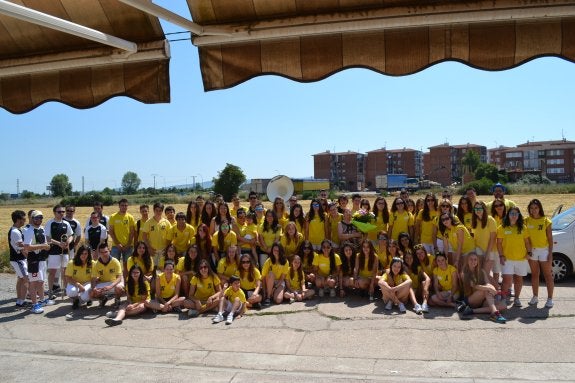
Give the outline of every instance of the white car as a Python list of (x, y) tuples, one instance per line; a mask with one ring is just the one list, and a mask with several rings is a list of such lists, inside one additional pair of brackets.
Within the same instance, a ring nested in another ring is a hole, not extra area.
[(562, 281), (573, 273), (575, 261), (575, 206), (560, 213), (552, 218), (552, 232), (554, 245), (553, 248), (553, 259), (552, 270), (555, 282)]

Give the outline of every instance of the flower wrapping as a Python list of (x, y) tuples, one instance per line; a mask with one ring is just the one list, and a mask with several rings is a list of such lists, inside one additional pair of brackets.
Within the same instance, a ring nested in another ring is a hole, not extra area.
[(371, 212), (367, 211), (363, 209), (358, 210), (352, 217), (352, 223), (360, 232), (365, 233), (371, 232), (378, 227), (370, 222), (375, 221), (375, 215)]

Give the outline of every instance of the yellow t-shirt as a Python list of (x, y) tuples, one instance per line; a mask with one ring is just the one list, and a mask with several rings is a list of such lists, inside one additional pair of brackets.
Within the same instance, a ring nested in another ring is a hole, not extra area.
[(233, 245), (237, 245), (237, 236), (235, 232), (231, 231), (226, 234), (223, 241), (224, 247), (223, 249), (219, 249), (219, 237), (222, 233), (220, 231), (216, 231), (212, 238), (212, 245), (215, 250), (219, 252), (223, 252), (225, 253), (229, 247)]
[(195, 287), (194, 298), (203, 301), (207, 300), (208, 298), (216, 293), (216, 286), (220, 285), (221, 281), (217, 275), (209, 276), (205, 279), (198, 276), (193, 276), (191, 280), (190, 285)]
[[(174, 273), (173, 274), (170, 282), (167, 281), (165, 273), (162, 273), (158, 275), (160, 286), (160, 290), (159, 294), (162, 299), (168, 299), (179, 293), (179, 291), (176, 291), (177, 284), (180, 280), (181, 282), (181, 278), (178, 274)], [(155, 293), (158, 294), (158, 292)]]
[(217, 267), (217, 272), (219, 275), (223, 275), (229, 278), (233, 275), (237, 275), (238, 273), (238, 264), (236, 263), (231, 263), (229, 264), (225, 261), (227, 261), (227, 257), (224, 257), (219, 260)]
[(99, 260), (95, 262), (92, 268), (92, 278), (98, 278), (98, 283), (109, 282), (114, 282), (118, 277), (122, 276), (122, 268), (121, 264), (116, 258), (110, 257), (109, 261), (106, 265)]
[(280, 216), (278, 213), (278, 222), (281, 228), (284, 229), (285, 229), (285, 227), (289, 221), (289, 213), (285, 212)]
[(472, 226), (472, 221), (473, 213), (469, 212), (468, 213), (464, 213), (464, 217), (463, 224), (468, 230), (471, 233), (473, 229)]
[(427, 265), (423, 264), (420, 260), (420, 265), (423, 269), (423, 270), (430, 278), (433, 274), (433, 271), (436, 266), (435, 263), (435, 256), (431, 254), (427, 254), (428, 263)]
[(264, 232), (263, 225), (263, 224), (258, 227), (258, 234), (262, 237), (263, 241), (267, 247), (271, 247), (274, 243), (275, 242), (279, 242), (280, 238), (281, 238), (282, 232), (281, 225), (275, 233), (271, 228)]
[(289, 269), (286, 278), (289, 282), (289, 285), (292, 291), (300, 291), (302, 290), (302, 286), (304, 281), (300, 280), (299, 276), (297, 272), (294, 272), (293, 279), (290, 275), (290, 271)]
[(230, 205), (230, 214), (234, 219), (237, 218), (237, 211), (241, 208), (243, 208), (247, 213), (248, 209), (248, 208), (240, 204), (238, 208), (236, 208), (232, 205), (231, 207)]
[(154, 267), (154, 261), (152, 257), (150, 260), (150, 268), (146, 269), (145, 265), (143, 261), (143, 260), (136, 256), (133, 255), (128, 258), (127, 263), (127, 270), (129, 271), (134, 264), (138, 265), (145, 275), (149, 274), (153, 271)]
[(529, 237), (528, 230), (524, 227), (521, 233), (518, 232), (517, 226), (509, 226), (507, 227), (499, 226), (497, 230), (497, 238), (502, 240), (503, 254), (507, 260), (518, 261), (526, 259), (527, 254), (527, 249), (525, 243), (525, 239)]
[(377, 253), (377, 256), (380, 266), (384, 269), (388, 268), (390, 264), (391, 260), (392, 257), (386, 252), (381, 252)]
[[(135, 283), (135, 289), (134, 294), (130, 296), (130, 301), (133, 303), (138, 303), (146, 301), (148, 301), (151, 299), (150, 294), (150, 285), (148, 281), (144, 281), (144, 283), (146, 287), (146, 291), (145, 292), (141, 292), (140, 293), (139, 288), (137, 283)], [(143, 298), (144, 294), (146, 296)]]
[(433, 274), (441, 287), (442, 291), (451, 291), (453, 284), (453, 279), (452, 277), (454, 272), (457, 272), (457, 269), (452, 265), (448, 264), (446, 269), (444, 270), (436, 266), (433, 270)]
[[(409, 278), (408, 274), (404, 273), (403, 273), (393, 276), (393, 286), (397, 286), (409, 279)], [(382, 277), (384, 281), (391, 285), (390, 282), (390, 273), (386, 272), (387, 273), (384, 273)]]
[[(336, 272), (336, 270), (330, 270), (330, 259), (321, 253), (316, 254), (313, 260), (313, 266), (318, 267), (319, 275), (323, 277), (326, 277), (333, 273), (334, 275)], [(341, 266), (342, 262), (340, 257), (338, 254), (334, 254), (335, 256), (335, 264), (336, 268)]]
[[(359, 276), (363, 278), (371, 278), (373, 275), (373, 268), (370, 269), (368, 266), (369, 266), (369, 257), (365, 255), (364, 263), (363, 265), (359, 264)], [(359, 261), (360, 254), (356, 254), (356, 259)], [(377, 258), (374, 263), (377, 264)]]
[(549, 245), (547, 235), (547, 229), (552, 223), (550, 219), (546, 217), (542, 217), (535, 219), (531, 217), (527, 217), (525, 220), (525, 224), (524, 226), (527, 230), (533, 248), (548, 248)]
[[(495, 233), (495, 235), (497, 231), (497, 227), (495, 219), (491, 216), (487, 216), (487, 222), (485, 228), (481, 228), (481, 223), (478, 219), (477, 225), (475, 229), (473, 229), (474, 235), (475, 246), (481, 249), (485, 253), (489, 244), (491, 233)], [(492, 248), (492, 251), (496, 251), (496, 247), (495, 244)]]
[(375, 221), (371, 223), (377, 226), (377, 228), (369, 232), (368, 233), (368, 239), (375, 241), (377, 240), (377, 236), (380, 231), (388, 231), (388, 223), (384, 223), (382, 215), (378, 215)]
[(411, 269), (408, 270), (407, 273), (411, 279), (412, 283), (411, 287), (414, 289), (418, 289), (420, 285), (419, 274), (419, 273), (422, 269), (422, 267), (420, 266), (418, 266), (418, 273), (413, 273)]
[(161, 218), (159, 222), (152, 216), (143, 226), (141, 229), (142, 232), (147, 234), (150, 245), (156, 250), (162, 250), (166, 247), (168, 240), (168, 234), (171, 227), (170, 223), (167, 219)]
[[(257, 237), (258, 233), (258, 228), (256, 224), (252, 223), (253, 224), (247, 224), (243, 226), (240, 226), (240, 234), (243, 238), (248, 240), (252, 240)], [(251, 245), (247, 243), (242, 243), (241, 246), (242, 249), (251, 249)]]
[(391, 236), (392, 239), (397, 240), (400, 233), (403, 232), (409, 233), (409, 228), (414, 225), (414, 219), (412, 214), (406, 210), (401, 213), (397, 212), (390, 214), (390, 219), (389, 226), (393, 226)]
[(420, 222), (420, 242), (424, 244), (432, 244), (433, 242), (432, 235), (434, 227), (436, 227), (436, 218), (438, 215), (438, 210), (432, 211), (430, 209), (430, 220), (426, 222), (423, 218), (423, 209), (417, 214), (417, 221)]
[(295, 240), (291, 240), (289, 244), (287, 241), (286, 235), (285, 233), (281, 236), (280, 243), (284, 249), (286, 257), (296, 254), (298, 250), (300, 245), (303, 241), (303, 236), (302, 234), (298, 232), (297, 235), (297, 239)]
[(224, 291), (224, 295), (227, 300), (231, 302), (233, 302), (237, 296), (237, 299), (238, 297), (241, 303), (246, 303), (246, 298), (245, 294), (241, 288), (236, 291), (234, 290), (232, 286), (230, 286)]
[(284, 265), (282, 265), (278, 262), (277, 261), (274, 265), (271, 261), (271, 258), (268, 258), (265, 262), (262, 268), (262, 277), (266, 277), (270, 271), (272, 271), (276, 279), (280, 279), (282, 274), (286, 276), (289, 271), (289, 263), (286, 261)]
[(456, 226), (452, 226), (450, 229), (446, 229), (445, 233), (447, 234), (449, 243), (451, 246), (454, 252), (458, 249), (458, 238), (457, 234), (460, 230), (462, 232), (464, 237), (462, 249), (462, 254), (466, 254), (475, 250), (475, 243), (469, 232), (465, 226), (461, 224)]
[(182, 231), (175, 225), (171, 227), (168, 233), (167, 239), (175, 246), (178, 253), (184, 253), (191, 244), (193, 239), (195, 242), (195, 237), (196, 231), (190, 224), (186, 224)]
[(130, 213), (121, 214), (120, 212), (116, 212), (110, 216), (108, 225), (109, 227), (108, 231), (113, 232), (118, 242), (114, 241), (114, 245), (121, 244), (125, 246), (127, 245), (131, 246), (133, 244), (129, 242), (131, 229), (135, 232), (136, 224), (134, 217)]
[(245, 275), (240, 275), (240, 285), (242, 289), (247, 290), (254, 290), (257, 286), (257, 281), (261, 281), (261, 274), (259, 270), (260, 269), (254, 268), (254, 279), (253, 281), (249, 281), (248, 277), (248, 273), (246, 271)]
[[(178, 262), (175, 268), (175, 270), (178, 274), (182, 274), (186, 272), (185, 267), (185, 256), (178, 258)], [(192, 273), (195, 274), (195, 272), (196, 271), (192, 270)], [(198, 256), (199, 258), (199, 255)]]
[(315, 246), (319, 246), (325, 238), (325, 222), (320, 219), (318, 215), (316, 215), (313, 220), (308, 222), (308, 240)]
[(87, 283), (91, 281), (92, 274), (92, 268), (95, 262), (96, 261), (90, 261), (92, 262), (85, 265), (78, 266), (74, 265), (74, 261), (70, 260), (66, 266), (65, 275), (72, 278), (77, 282), (83, 284)]
[(328, 214), (328, 220), (329, 232), (331, 237), (330, 240), (335, 243), (338, 244), (340, 243), (339, 237), (338, 226), (339, 222), (341, 222), (343, 218), (343, 214), (339, 213), (338, 213), (336, 217), (334, 217), (330, 214), (329, 216)]

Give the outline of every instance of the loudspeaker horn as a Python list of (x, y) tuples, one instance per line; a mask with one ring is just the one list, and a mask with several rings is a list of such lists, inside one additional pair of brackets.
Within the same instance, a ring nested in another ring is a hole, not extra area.
[(288, 177), (284, 175), (278, 175), (270, 180), (267, 186), (266, 191), (267, 196), (269, 201), (274, 202), (275, 198), (280, 197), (286, 202), (293, 194), (294, 190), (294, 186), (292, 180)]

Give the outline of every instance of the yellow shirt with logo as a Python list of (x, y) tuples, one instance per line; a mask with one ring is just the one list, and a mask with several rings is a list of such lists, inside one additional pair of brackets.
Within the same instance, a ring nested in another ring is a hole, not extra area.
[(121, 244), (125, 246), (127, 245), (131, 246), (130, 239), (130, 233), (133, 229), (135, 233), (136, 223), (134, 218), (130, 213), (121, 214), (120, 212), (116, 212), (110, 216), (108, 225), (109, 227), (109, 231), (113, 231), (117, 241), (118, 242), (114, 241), (114, 245)]
[(248, 273), (243, 273), (246, 275), (240, 275), (240, 285), (242, 289), (247, 290), (255, 290), (257, 286), (257, 281), (261, 281), (262, 276), (259, 270), (260, 269), (254, 268), (254, 279), (253, 281), (249, 281), (248, 277)]
[(108, 282), (114, 282), (118, 277), (122, 276), (122, 267), (120, 262), (116, 258), (110, 257), (109, 261), (106, 265), (99, 260), (93, 265), (92, 270), (92, 278), (97, 278), (99, 283)]
[[(327, 277), (332, 273), (336, 274), (336, 270), (330, 270), (330, 258), (326, 256), (321, 253), (316, 254), (313, 260), (313, 266), (318, 267), (319, 275), (323, 277)], [(335, 264), (336, 268), (341, 266), (342, 262), (340, 257), (338, 254), (334, 254), (335, 258)]]
[(190, 280), (190, 285), (195, 287), (194, 298), (203, 301), (207, 300), (208, 298), (216, 293), (216, 286), (220, 286), (221, 281), (217, 275), (213, 275), (206, 278), (202, 278), (198, 276), (193, 276), (191, 282)]
[(271, 258), (268, 258), (265, 262), (262, 268), (262, 276), (265, 277), (268, 275), (270, 271), (274, 273), (275, 279), (280, 279), (282, 274), (286, 276), (289, 271), (289, 264), (286, 259), (285, 265), (281, 265), (278, 261), (275, 264), (271, 262)]
[[(481, 227), (481, 223), (478, 219), (477, 225), (473, 232), (474, 232), (474, 236), (475, 246), (481, 249), (485, 253), (489, 244), (491, 233), (497, 233), (497, 225), (495, 220), (492, 216), (487, 216), (487, 222), (484, 228)], [(496, 246), (494, 245), (491, 251), (496, 251)]]
[(130, 296), (130, 301), (133, 303), (138, 303), (146, 301), (148, 301), (151, 299), (150, 294), (150, 285), (148, 281), (144, 281), (144, 283), (146, 287), (146, 291), (145, 292), (141, 292), (140, 293), (139, 288), (137, 283), (135, 283), (135, 289), (134, 294)]
[(527, 249), (525, 243), (525, 239), (529, 238), (529, 233), (525, 226), (519, 234), (517, 226), (499, 226), (497, 230), (497, 238), (502, 240), (503, 254), (507, 260), (518, 261), (526, 259), (527, 253)]
[(281, 236), (280, 241), (280, 243), (284, 249), (286, 257), (289, 257), (297, 253), (299, 247), (303, 241), (303, 236), (301, 233), (297, 233), (297, 238), (294, 240), (293, 238), (288, 244), (287, 238), (285, 233)]
[(220, 231), (216, 231), (212, 238), (212, 245), (214, 249), (215, 250), (219, 252), (223, 252), (225, 253), (229, 247), (233, 245), (237, 245), (237, 236), (235, 232), (231, 231), (227, 233), (224, 237), (223, 242), (224, 247), (223, 249), (219, 249), (219, 237), (222, 233)]
[[(252, 224), (240, 226), (240, 233), (241, 237), (246, 238), (244, 239), (251, 240), (257, 238), (258, 232), (258, 228), (256, 224), (252, 223)], [(242, 249), (251, 249), (251, 245), (247, 243), (242, 243), (241, 246)]]
[(546, 217), (541, 217), (536, 219), (528, 216), (525, 220), (525, 224), (524, 226), (527, 230), (533, 248), (548, 248), (549, 244), (547, 236), (547, 229), (552, 223), (550, 219)]
[(134, 265), (138, 265), (145, 275), (149, 274), (153, 271), (154, 267), (154, 261), (152, 257), (150, 260), (150, 267), (148, 270), (145, 266), (145, 265), (144, 261), (140, 258), (136, 256), (133, 255), (128, 258), (127, 263), (127, 270), (129, 271)]
[(168, 234), (171, 227), (170, 223), (167, 219), (161, 218), (159, 222), (152, 216), (143, 226), (141, 229), (142, 232), (147, 234), (149, 242), (155, 250), (163, 250), (167, 246), (168, 238)]
[(397, 240), (400, 233), (403, 232), (409, 233), (409, 228), (414, 225), (414, 219), (412, 214), (406, 210), (401, 213), (397, 212), (390, 214), (390, 218), (389, 227), (393, 226), (391, 236), (392, 239)]
[(245, 294), (241, 288), (236, 291), (237, 290), (234, 290), (232, 286), (229, 286), (224, 292), (224, 296), (227, 300), (231, 302), (235, 301), (235, 298), (239, 298), (240, 302), (245, 304), (247, 300)]
[(223, 275), (229, 278), (233, 275), (237, 275), (238, 273), (238, 264), (234, 262), (235, 263), (230, 263), (226, 262), (228, 261), (227, 257), (224, 257), (219, 260), (217, 267), (217, 272), (219, 275)]
[(453, 272), (457, 273), (457, 269), (452, 265), (448, 264), (445, 270), (438, 267), (433, 268), (433, 274), (437, 280), (440, 286), (442, 291), (451, 291), (453, 284)]
[[(160, 286), (160, 290), (159, 294), (161, 298), (165, 299), (169, 299), (178, 293), (179, 293), (176, 289), (178, 282), (181, 281), (181, 277), (177, 274), (173, 273), (170, 281), (168, 283), (165, 273), (162, 273), (158, 275)], [(155, 293), (158, 294), (158, 292)]]
[(299, 275), (298, 273), (294, 271), (293, 279), (290, 275), (290, 271), (288, 269), (288, 272), (285, 278), (289, 281), (289, 285), (292, 291), (301, 291), (302, 289), (303, 281), (299, 279)]
[(75, 281), (82, 284), (85, 284), (91, 281), (92, 273), (92, 268), (95, 262), (94, 260), (90, 262), (85, 265), (76, 266), (73, 260), (70, 260), (66, 266), (65, 275), (72, 278)]
[(263, 241), (267, 247), (271, 247), (275, 242), (279, 242), (282, 234), (282, 232), (281, 225), (275, 233), (271, 228), (264, 232), (263, 225), (262, 225), (258, 227), (258, 234), (262, 237)]
[(181, 254), (185, 252), (194, 240), (195, 243), (195, 236), (196, 232), (194, 228), (190, 225), (186, 223), (184, 228), (181, 231), (178, 227), (177, 224), (172, 226), (169, 231), (167, 237), (176, 248), (176, 251)]
[(473, 238), (467, 229), (463, 224), (458, 224), (460, 225), (453, 226), (445, 231), (449, 242), (454, 252), (458, 249), (458, 242), (459, 242), (457, 233), (462, 231), (463, 235), (463, 239), (462, 254), (466, 254), (475, 250), (475, 242)]

